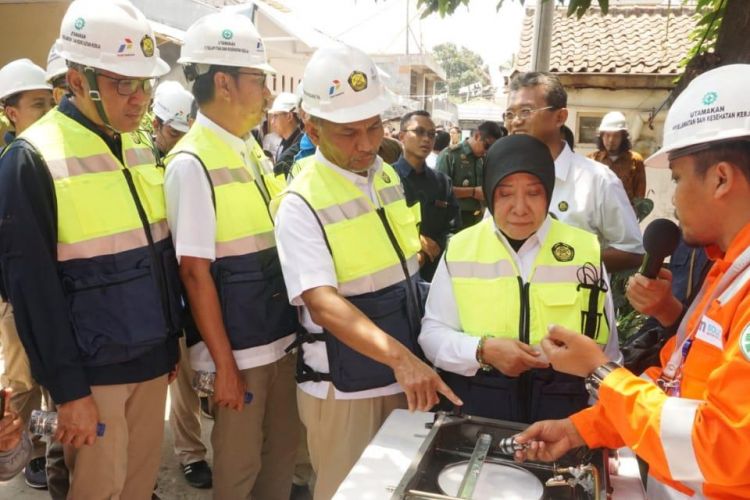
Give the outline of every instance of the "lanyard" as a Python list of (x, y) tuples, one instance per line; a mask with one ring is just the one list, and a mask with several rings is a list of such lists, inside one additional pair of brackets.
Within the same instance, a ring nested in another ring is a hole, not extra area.
[(750, 267), (750, 248), (746, 248), (732, 264), (722, 277), (705, 301), (703, 301), (707, 286), (704, 285), (684, 316), (678, 328), (676, 344), (668, 362), (664, 367), (657, 383), (662, 388), (670, 395), (679, 396), (683, 365), (691, 347), (701, 322), (697, 321), (695, 327), (688, 333), (687, 326), (691, 318), (695, 316), (695, 311), (699, 304), (703, 303), (703, 307), (698, 318), (702, 318), (707, 312), (712, 303), (731, 287), (734, 281)]

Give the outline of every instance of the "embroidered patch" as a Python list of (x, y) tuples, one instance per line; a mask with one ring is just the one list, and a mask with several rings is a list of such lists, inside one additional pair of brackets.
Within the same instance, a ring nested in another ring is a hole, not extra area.
[(557, 261), (562, 262), (568, 262), (573, 260), (575, 253), (574, 248), (565, 243), (559, 242), (552, 247), (552, 251), (553, 255)]
[(381, 176), (384, 182), (386, 183), (390, 183), (391, 181), (391, 180), (387, 173), (383, 171)]
[(748, 324), (743, 330), (740, 336), (740, 348), (743, 354), (748, 361), (750, 361), (750, 324)]

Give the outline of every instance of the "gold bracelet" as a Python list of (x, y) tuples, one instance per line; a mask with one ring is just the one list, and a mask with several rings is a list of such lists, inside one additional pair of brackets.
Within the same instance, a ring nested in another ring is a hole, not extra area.
[(483, 352), (485, 343), (489, 336), (485, 335), (480, 338), (475, 355), (476, 359), (480, 366), (481, 370), (487, 372), (492, 371), (493, 367), (485, 362), (483, 356)]

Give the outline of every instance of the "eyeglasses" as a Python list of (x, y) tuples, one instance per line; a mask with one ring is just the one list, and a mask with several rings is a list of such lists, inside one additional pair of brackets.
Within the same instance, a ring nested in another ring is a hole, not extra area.
[(504, 114), (504, 120), (507, 122), (511, 122), (517, 118), (521, 120), (526, 120), (533, 114), (540, 111), (551, 109), (557, 109), (553, 106), (548, 106), (534, 109), (532, 108), (523, 108), (515, 112), (510, 110), (506, 110)]
[(428, 130), (422, 127), (418, 127), (413, 129), (406, 129), (405, 132), (411, 132), (420, 137), (426, 137), (430, 139), (430, 140), (435, 139), (436, 135), (436, 130)]
[(262, 86), (266, 86), (267, 77), (267, 73), (249, 72), (244, 72), (241, 70), (235, 70), (235, 74), (248, 76), (256, 78), (258, 82)]
[(132, 78), (127, 78), (121, 79), (112, 77), (99, 73), (96, 75), (116, 82), (118, 94), (122, 96), (130, 96), (135, 94), (139, 88), (142, 88), (145, 94), (150, 95), (154, 88), (155, 78), (138, 79)]

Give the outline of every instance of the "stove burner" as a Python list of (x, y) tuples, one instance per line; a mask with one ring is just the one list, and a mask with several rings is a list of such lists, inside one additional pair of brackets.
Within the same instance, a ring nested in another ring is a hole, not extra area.
[[(473, 498), (488, 500), (540, 500), (544, 494), (544, 487), (539, 479), (532, 473), (519, 466), (485, 463), (482, 468), (474, 491)], [(451, 496), (457, 496), (462, 482), (467, 470), (468, 460), (449, 465), (442, 470), (438, 477), (438, 484), (443, 494)]]
[(392, 500), (415, 499), (433, 499), (450, 500), (474, 498), (480, 499), (593, 500), (606, 499), (611, 492), (607, 464), (609, 459), (606, 450), (590, 450), (584, 447), (570, 452), (555, 463), (527, 462), (520, 464), (513, 461), (512, 453), (523, 445), (516, 444), (513, 437), (527, 426), (518, 423), (439, 412), (416, 457), (393, 493)]

